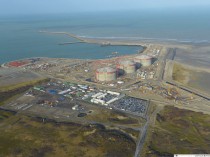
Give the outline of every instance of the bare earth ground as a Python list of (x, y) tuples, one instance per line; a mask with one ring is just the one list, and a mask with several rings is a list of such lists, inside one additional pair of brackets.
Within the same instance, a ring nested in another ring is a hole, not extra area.
[(199, 90), (202, 90), (207, 93), (210, 94), (210, 68), (209, 70), (210, 64), (210, 46), (191, 46), (193, 47), (183, 48), (178, 48), (176, 52), (175, 62), (180, 63), (182, 64), (179, 66), (176, 64), (173, 69), (173, 76), (172, 76), (174, 80)]
[(30, 71), (26, 71), (22, 69), (16, 68), (9, 68), (11, 69), (4, 68), (0, 68), (0, 86), (1, 90), (9, 88), (11, 86), (13, 86), (17, 84), (22, 84), (20, 83), (24, 84), (24, 83), (36, 80), (44, 79), (45, 77), (42, 76), (36, 73)]
[(197, 69), (191, 66), (188, 66), (184, 64), (180, 64), (176, 62), (173, 66), (173, 71), (172, 78), (173, 80), (178, 82), (182, 84), (204, 92), (210, 94), (210, 73), (207, 72), (203, 70)]
[(191, 88), (206, 94), (210, 95), (210, 73), (209, 69), (188, 65), (184, 63), (176, 61), (167, 60), (166, 64), (165, 71), (164, 79), (167, 81), (174, 81), (182, 85), (188, 87), (186, 88)]
[(176, 54), (175, 60), (182, 63), (200, 68), (208, 69), (209, 71), (210, 63), (210, 46), (191, 46), (193, 47), (183, 48), (178, 48)]

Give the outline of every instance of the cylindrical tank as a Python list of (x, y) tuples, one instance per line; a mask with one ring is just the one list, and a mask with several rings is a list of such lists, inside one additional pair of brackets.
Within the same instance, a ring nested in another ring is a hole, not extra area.
[(127, 74), (134, 73), (136, 70), (136, 63), (132, 61), (128, 60), (122, 60), (124, 61), (120, 61), (117, 66), (118, 74), (122, 74), (127, 73)]
[(135, 57), (134, 61), (138, 64), (138, 67), (143, 66), (143, 67), (150, 66), (152, 63), (152, 57), (147, 55), (141, 55), (136, 57)]
[(95, 73), (96, 77), (96, 80), (99, 81), (106, 82), (116, 80), (116, 69), (109, 67), (103, 67), (105, 68), (101, 68), (96, 70), (96, 75)]

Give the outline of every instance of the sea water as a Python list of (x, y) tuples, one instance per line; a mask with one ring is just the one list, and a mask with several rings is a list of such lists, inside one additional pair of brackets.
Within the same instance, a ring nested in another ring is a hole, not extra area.
[(120, 55), (133, 54), (137, 53), (143, 47), (135, 46), (102, 46), (95, 44), (80, 43), (64, 45), (58, 45), (62, 43), (74, 41), (75, 40), (65, 35), (40, 33), (39, 30), (44, 30), (54, 32), (59, 31), (72, 33), (82, 37), (95, 38), (102, 38), (136, 40), (140, 39), (145, 40), (159, 40), (166, 41), (189, 42), (200, 43), (204, 42), (208, 43), (210, 40), (210, 11), (191, 12), (185, 11), (174, 12), (166, 11), (150, 12), (140, 11), (130, 12), (125, 12), (93, 13), (68, 14), (50, 15), (34, 15), (4, 16), (0, 17), (0, 63), (23, 58), (36, 57), (47, 57), (70, 58), (92, 59), (105, 58), (115, 52), (119, 52)]

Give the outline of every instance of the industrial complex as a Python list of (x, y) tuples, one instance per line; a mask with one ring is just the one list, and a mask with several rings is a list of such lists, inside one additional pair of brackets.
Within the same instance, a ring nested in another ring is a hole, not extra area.
[[(39, 87), (34, 87), (34, 90), (50, 94), (57, 94), (63, 98), (74, 99), (75, 95), (77, 96), (77, 100), (87, 101), (89, 103), (100, 105), (108, 109), (120, 110), (120, 111), (124, 112), (129, 110), (129, 103), (123, 103), (122, 100), (128, 102), (126, 98), (128, 96), (142, 99), (149, 103), (152, 100), (159, 101), (167, 103), (173, 101), (172, 103), (179, 104), (189, 104), (190, 102), (195, 103), (196, 95), (191, 93), (183, 88), (180, 88), (171, 83), (162, 80), (163, 78), (166, 59), (170, 59), (169, 56), (173, 56), (169, 50), (158, 45), (149, 46), (142, 53), (126, 56), (119, 56), (107, 59), (95, 60), (65, 59), (35, 58), (9, 62), (2, 65), (4, 67), (12, 69), (17, 68), (27, 71), (32, 71), (42, 76), (48, 77), (59, 82), (67, 82), (56, 85), (54, 82), (47, 83), (55, 86), (51, 89), (44, 85)], [(131, 111), (137, 109), (134, 114), (137, 115), (141, 113), (137, 108), (141, 109), (141, 107), (131, 104)], [(69, 84), (79, 84), (74, 86), (67, 86), (68, 82), (72, 82)], [(146, 102), (143, 106), (147, 106), (150, 104)], [(117, 101), (122, 105), (116, 105)], [(134, 112), (125, 112), (129, 114)], [(126, 104), (123, 108), (122, 104)], [(135, 101), (140, 103), (141, 101)], [(57, 103), (51, 102), (52, 104)], [(129, 100), (133, 99), (128, 98)]]
[[(28, 76), (28, 80), (31, 81), (31, 76), (48, 78), (48, 80), (40, 83), (29, 88), (25, 93), (14, 100), (0, 107), (2, 109), (12, 111), (19, 113), (34, 115), (47, 118), (54, 119), (61, 121), (71, 121), (84, 124), (92, 124), (99, 123), (106, 126), (124, 129), (131, 128), (141, 132), (137, 144), (137, 156), (141, 150), (148, 126), (151, 121), (150, 116), (155, 105), (171, 105), (196, 111), (209, 112), (209, 99), (208, 94), (201, 94), (194, 90), (164, 79), (168, 72), (167, 67), (168, 60), (173, 60), (175, 52), (168, 48), (158, 45), (145, 44), (144, 51), (133, 55), (123, 56), (116, 56), (106, 59), (92, 60), (53, 58), (36, 58), (19, 60), (3, 64), (0, 70), (0, 80), (7, 78), (7, 82), (11, 82), (16, 83), (15, 76), (20, 77), (21, 75)], [(116, 118), (105, 117), (110, 121), (105, 122), (99, 118), (92, 118), (99, 115), (101, 111), (114, 115), (118, 113), (122, 114)], [(131, 126), (125, 117), (131, 117), (141, 122), (141, 124)], [(126, 120), (126, 125), (118, 122)], [(5, 72), (10, 69), (14, 74)], [(199, 106), (202, 101), (203, 109)]]

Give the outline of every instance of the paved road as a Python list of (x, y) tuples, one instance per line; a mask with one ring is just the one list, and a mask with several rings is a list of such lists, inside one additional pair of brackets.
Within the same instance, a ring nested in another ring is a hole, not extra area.
[(164, 106), (163, 104), (159, 104), (156, 108), (155, 110), (150, 117), (147, 117), (147, 121), (143, 127), (142, 126), (141, 131), (139, 135), (139, 139), (137, 144), (136, 151), (134, 157), (140, 157), (141, 152), (143, 148), (146, 137), (149, 124), (151, 125), (155, 125), (157, 113), (158, 113), (162, 110)]
[(178, 49), (174, 48), (169, 48), (168, 50), (168, 54), (166, 55), (166, 59), (173, 60), (175, 59), (176, 55), (176, 50)]
[(142, 150), (145, 140), (146, 136), (149, 123), (149, 121), (148, 119), (144, 126), (141, 130), (139, 136), (140, 137), (138, 142), (137, 145), (136, 151), (134, 157), (140, 157), (140, 154)]

